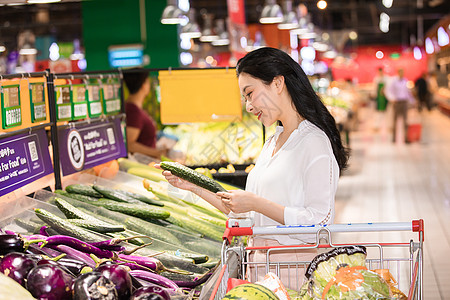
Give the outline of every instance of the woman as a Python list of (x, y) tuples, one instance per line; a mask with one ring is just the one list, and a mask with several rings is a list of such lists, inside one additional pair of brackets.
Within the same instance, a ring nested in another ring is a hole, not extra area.
[[(334, 119), (314, 91), (307, 77), (297, 62), (283, 51), (271, 48), (260, 48), (249, 53), (239, 61), (236, 68), (240, 90), (245, 100), (247, 112), (254, 114), (267, 127), (279, 121), (276, 133), (267, 139), (256, 163), (248, 177), (245, 191), (236, 190), (214, 194), (179, 178), (167, 171), (163, 172), (170, 184), (176, 187), (189, 190), (200, 196), (226, 214), (231, 212), (238, 213), (254, 212), (255, 226), (261, 226), (307, 224), (328, 224), (333, 222), (334, 214), (334, 200), (339, 174), (347, 165), (348, 154), (342, 143)], [(275, 235), (253, 238), (251, 242), (256, 246), (268, 246), (313, 243), (316, 235)], [(287, 253), (283, 251), (271, 255), (270, 261), (309, 261), (317, 254), (313, 249)], [(265, 254), (257, 252), (249, 258), (253, 261), (265, 261)], [(265, 273), (265, 268), (260, 267), (256, 278), (252, 274), (251, 281), (260, 280)], [(299, 288), (296, 281), (287, 283), (282, 277), (284, 284), (291, 288)]]

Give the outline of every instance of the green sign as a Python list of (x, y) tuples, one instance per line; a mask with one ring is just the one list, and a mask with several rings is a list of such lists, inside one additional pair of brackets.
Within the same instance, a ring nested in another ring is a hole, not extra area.
[(71, 96), (70, 85), (62, 85), (58, 86), (55, 86), (55, 94), (57, 113), (57, 121), (67, 121), (72, 119), (72, 111)]
[(30, 93), (30, 99), (31, 115), (32, 123), (45, 120), (46, 118), (46, 112), (45, 93), (44, 95), (45, 88), (44, 83), (32, 83), (29, 85)]
[(18, 126), (22, 124), (22, 120), (20, 100), (20, 85), (10, 85), (8, 86), (4, 86), (0, 87), (1, 99), (2, 123), (2, 128), (4, 129)]

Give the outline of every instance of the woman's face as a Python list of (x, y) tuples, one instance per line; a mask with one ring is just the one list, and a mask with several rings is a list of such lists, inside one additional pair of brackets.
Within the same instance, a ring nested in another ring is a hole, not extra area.
[(253, 77), (245, 73), (241, 73), (238, 79), (240, 92), (245, 102), (247, 112), (254, 114), (265, 126), (269, 126), (279, 120), (279, 116), (281, 112), (280, 108), (278, 104), (279, 100), (279, 96), (276, 90), (274, 81), (268, 85), (264, 84), (261, 80)]

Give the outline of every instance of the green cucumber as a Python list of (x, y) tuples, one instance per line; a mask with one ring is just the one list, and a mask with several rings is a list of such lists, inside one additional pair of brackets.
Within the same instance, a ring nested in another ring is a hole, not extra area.
[(71, 236), (79, 239), (86, 242), (99, 242), (103, 240), (100, 236), (87, 230), (72, 224), (67, 220), (59, 217), (43, 209), (35, 208), (34, 210), (37, 216), (54, 230), (60, 234)]
[(68, 221), (72, 224), (77, 226), (97, 232), (102, 233), (120, 232), (125, 231), (126, 228), (122, 225), (116, 225), (108, 224), (103, 222), (101, 223), (89, 220), (75, 219), (69, 219)]
[(101, 198), (102, 196), (102, 194), (96, 191), (91, 185), (83, 184), (71, 184), (73, 185), (68, 185), (65, 189), (66, 191), (70, 193), (74, 193), (88, 196), (97, 198)]
[(39, 233), (40, 228), (43, 226), (43, 223), (40, 224), (32, 221), (30, 220), (26, 220), (18, 218), (15, 218), (15, 223), (24, 229), (32, 233)]
[(61, 212), (65, 215), (67, 219), (77, 219), (90, 220), (94, 220), (96, 219), (92, 216), (81, 211), (66, 201), (61, 198), (57, 197), (56, 196), (53, 200), (55, 204)]
[(206, 189), (214, 193), (221, 191), (226, 191), (221, 185), (214, 180), (198, 172), (179, 163), (175, 162), (166, 162), (162, 161), (160, 165), (162, 169), (170, 171), (172, 174), (190, 182), (196, 185)]
[(97, 201), (99, 198), (88, 196), (80, 194), (74, 193), (70, 193), (66, 191), (60, 190), (55, 190), (54, 193), (68, 197), (82, 201)]
[(106, 208), (106, 209), (118, 212), (144, 219), (166, 219), (170, 216), (170, 212), (162, 208), (144, 204), (124, 203), (120, 203), (112, 200), (104, 199), (100, 199), (99, 201), (91, 203), (92, 204)]
[(102, 197), (120, 202), (127, 203), (141, 203), (140, 201), (132, 197), (130, 197), (126, 195), (122, 192), (115, 189), (110, 188), (102, 186), (94, 185), (93, 188), (102, 195)]
[(185, 216), (178, 213), (172, 212), (170, 216), (167, 221), (184, 228), (203, 234), (204, 236), (217, 241), (222, 241), (223, 231), (220, 231), (213, 227), (209, 224), (201, 220), (194, 219), (191, 217)]
[(207, 262), (209, 259), (210, 258), (206, 255), (201, 255), (189, 253), (184, 252), (180, 250), (176, 250), (178, 251), (167, 251), (167, 253), (177, 256), (186, 258), (191, 259), (193, 260), (195, 264), (199, 264)]
[(164, 203), (158, 200), (159, 199), (154, 199), (141, 194), (127, 191), (122, 190), (119, 192), (121, 192), (128, 196), (136, 199), (140, 201), (151, 205), (160, 206), (164, 206)]

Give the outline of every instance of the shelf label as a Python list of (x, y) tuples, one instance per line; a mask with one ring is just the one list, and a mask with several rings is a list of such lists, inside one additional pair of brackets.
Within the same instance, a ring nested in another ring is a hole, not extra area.
[(100, 101), (96, 101), (98, 102), (90, 102), (89, 104), (90, 112), (90, 116), (92, 117), (100, 115), (102, 112), (102, 106)]
[(20, 92), (19, 85), (11, 85), (9, 86), (5, 86), (1, 87), (1, 100), (2, 122), (2, 128), (4, 129), (18, 126), (22, 124), (22, 114), (20, 102)]
[(107, 114), (113, 114), (118, 112), (121, 110), (120, 91), (120, 85), (118, 84), (105, 84), (102, 86), (103, 92), (104, 108), (104, 112)]
[(63, 128), (58, 130), (61, 166), (62, 172), (64, 176), (107, 162), (111, 160), (126, 156), (126, 148), (123, 139), (120, 123), (120, 118), (114, 118), (109, 122), (99, 121), (88, 124), (79, 125), (75, 124), (75, 128)]
[(0, 138), (0, 196), (4, 195), (13, 191), (53, 172), (52, 164), (48, 149), (48, 141), (46, 133), (44, 129), (40, 129), (28, 134), (21, 134), (2, 139)]
[(57, 120), (60, 121), (64, 121), (71, 120), (72, 118), (71, 96), (70, 87), (69, 85), (64, 85), (62, 86), (56, 86), (55, 89), (55, 94), (57, 110)]
[(30, 101), (32, 121), (33, 123), (36, 122), (45, 120), (47, 116), (46, 111), (45, 97), (44, 90), (44, 83), (31, 83), (30, 86)]

